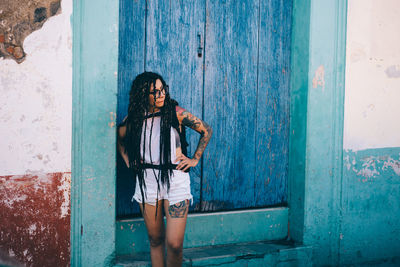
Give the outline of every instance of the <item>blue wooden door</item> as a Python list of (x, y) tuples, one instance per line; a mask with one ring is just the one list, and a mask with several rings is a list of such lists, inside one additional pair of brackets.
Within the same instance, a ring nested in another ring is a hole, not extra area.
[[(190, 171), (194, 205), (190, 211), (210, 211), (260, 207), (286, 204), (287, 192), (289, 114), (289, 101), (291, 1), (256, 0), (238, 1), (120, 1), (120, 20), (118, 122), (126, 115), (130, 85), (135, 76), (145, 70), (159, 72), (170, 86), (171, 95), (180, 105), (207, 122), (214, 128), (214, 134), (203, 156), (202, 162)], [(117, 214), (121, 217), (139, 213), (138, 205), (130, 201), (135, 185), (119, 157), (117, 181)], [(198, 133), (188, 130), (187, 134), (190, 141), (189, 153), (194, 153), (199, 137)]]

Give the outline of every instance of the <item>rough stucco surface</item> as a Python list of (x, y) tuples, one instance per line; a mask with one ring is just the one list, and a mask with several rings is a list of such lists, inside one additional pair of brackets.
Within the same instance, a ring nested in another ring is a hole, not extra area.
[(344, 148), (354, 150), (388, 147), (400, 147), (400, 123), (398, 123), (398, 114), (400, 114), (400, 106), (398, 102), (400, 98), (400, 34), (398, 34), (400, 26), (400, 3), (396, 0), (384, 0), (380, 1), (366, 0), (350, 0), (348, 4), (347, 35), (346, 66), (346, 80), (344, 130)]
[(0, 199), (0, 247), (3, 252), (8, 252), (9, 257), (14, 257), (28, 266), (69, 266), (70, 229), (69, 190), (71, 177), (70, 173), (55, 173), (51, 174), (47, 174), (12, 176), (0, 176), (0, 190), (2, 193)]
[(388, 148), (384, 149), (376, 149), (360, 150), (355, 152), (346, 150), (344, 153), (342, 204), (342, 224), (340, 236), (340, 256), (342, 264), (348, 263), (359, 264), (370, 262), (381, 263), (384, 261), (391, 266), (399, 266), (394, 263), (400, 264), (400, 204), (399, 200), (400, 192), (400, 148)]
[(400, 6), (398, 0), (384, 0), (380, 1), (366, 0), (353, 0), (348, 2), (346, 69), (346, 84), (345, 97), (343, 171), (341, 199), (341, 227), (339, 239), (340, 255), (340, 264), (346, 264), (350, 263), (359, 266), (369, 265), (400, 266), (400, 204), (399, 200), (400, 192), (400, 124), (398, 118), (400, 107), (398, 103), (400, 96), (400, 35), (396, 33), (400, 27)]
[(16, 0), (12, 1), (0, 1), (0, 57), (11, 58), (21, 63), (25, 58), (26, 55), (23, 48), (23, 44), (25, 37), (34, 31), (41, 28), (47, 19), (47, 18), (55, 15), (60, 12), (60, 0)]
[(72, 37), (70, 21), (70, 17), (72, 10), (72, 0), (63, 0), (62, 5), (63, 13), (49, 18), (40, 30), (34, 32), (25, 39), (25, 49), (29, 55), (24, 62), (18, 64), (13, 60), (0, 58), (0, 125), (1, 140), (0, 145), (1, 156), (0, 165), (0, 175), (9, 175), (36, 172), (50, 173), (57, 172), (70, 172), (71, 160), (71, 155), (72, 85)]
[[(12, 58), (0, 57), (0, 134), (1, 138), (0, 149), (0, 256), (13, 258), (28, 266), (68, 266), (70, 258), (70, 198), (72, 95), (72, 32), (70, 20), (72, 12), (72, 0), (63, 0), (57, 12), (50, 18), (51, 1), (10, 1), (14, 18), (23, 18), (23, 10), (34, 10), (24, 6), (20, 3), (46, 3), (46, 16), (40, 28), (26, 36), (23, 45), (26, 56), (19, 64)], [(4, 15), (4, 8), (0, 12)]]

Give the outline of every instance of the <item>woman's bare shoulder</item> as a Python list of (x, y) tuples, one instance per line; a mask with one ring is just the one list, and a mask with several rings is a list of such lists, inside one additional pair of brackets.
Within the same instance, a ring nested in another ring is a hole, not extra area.
[(185, 110), (186, 112), (186, 110), (178, 105), (176, 105), (176, 110), (177, 114), (182, 114)]
[(127, 115), (123, 120), (121, 124), (119, 125), (118, 130), (118, 135), (120, 138), (124, 138), (126, 134), (126, 125)]
[(187, 110), (182, 107), (181, 107), (177, 105), (176, 106), (176, 111), (177, 117), (180, 123), (182, 123), (183, 118), (186, 116), (188, 115), (186, 114), (190, 114)]

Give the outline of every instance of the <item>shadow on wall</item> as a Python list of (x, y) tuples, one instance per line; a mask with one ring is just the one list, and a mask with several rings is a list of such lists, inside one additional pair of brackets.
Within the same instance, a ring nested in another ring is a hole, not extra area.
[(40, 29), (48, 18), (62, 12), (60, 6), (61, 0), (14, 0), (12, 1), (0, 1), (0, 57), (13, 59), (18, 63), (23, 62), (26, 56), (23, 47), (23, 43), (25, 38), (34, 31)]

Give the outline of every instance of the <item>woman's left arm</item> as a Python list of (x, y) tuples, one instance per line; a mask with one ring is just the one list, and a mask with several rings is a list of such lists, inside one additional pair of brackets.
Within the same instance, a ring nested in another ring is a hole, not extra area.
[(191, 159), (182, 154), (177, 160), (181, 160), (177, 167), (178, 170), (186, 171), (189, 167), (193, 167), (197, 165), (211, 137), (213, 132), (211, 127), (205, 122), (195, 116), (186, 110), (176, 105), (177, 116), (179, 121), (183, 126), (187, 126), (196, 131), (201, 135), (199, 142), (193, 157)]

